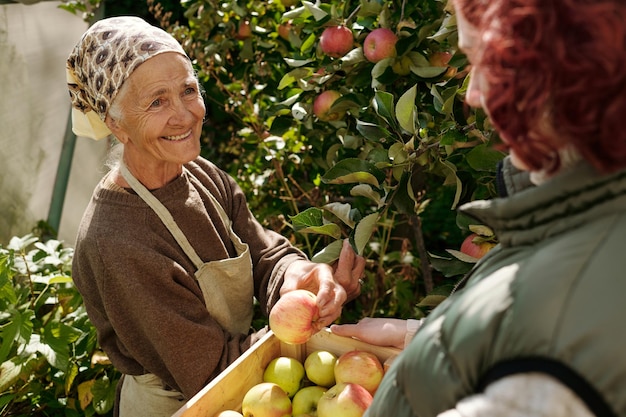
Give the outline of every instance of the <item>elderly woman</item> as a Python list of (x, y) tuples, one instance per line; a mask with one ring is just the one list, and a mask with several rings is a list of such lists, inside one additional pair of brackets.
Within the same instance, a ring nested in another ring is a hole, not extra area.
[(282, 236), (262, 228), (248, 209), (243, 192), (232, 178), (199, 155), (201, 133), (205, 111), (201, 90), (190, 61), (178, 42), (166, 32), (134, 17), (115, 17), (97, 22), (86, 32), (68, 57), (68, 83), (73, 106), (73, 124), (76, 134), (99, 139), (114, 134), (123, 150), (118, 165), (100, 181), (84, 214), (75, 247), (73, 276), (89, 315), (98, 332), (99, 342), (115, 367), (123, 373), (116, 409), (120, 416), (169, 416), (265, 333), (250, 331), (254, 297), (266, 315), (281, 294), (299, 288), (315, 291), (320, 312), (319, 327), (328, 325), (340, 315), (343, 303), (357, 295), (365, 260), (355, 255), (349, 245), (344, 245), (336, 272), (329, 265), (312, 263)]
[(626, 416), (625, 306), (626, 282), (626, 131), (623, 126), (626, 113), (626, 2), (617, 0), (453, 0), (458, 25), (459, 45), (473, 65), (465, 99), (471, 106), (483, 106), (510, 151), (501, 173), (507, 195), (488, 201), (475, 201), (460, 209), (494, 229), (501, 243), (484, 257), (465, 279), (463, 287), (430, 313), (423, 323), (373, 317), (354, 324), (331, 327), (336, 333), (358, 337), (374, 343), (401, 346), (411, 340), (386, 375), (366, 416), (422, 417), (547, 416), (553, 417)]

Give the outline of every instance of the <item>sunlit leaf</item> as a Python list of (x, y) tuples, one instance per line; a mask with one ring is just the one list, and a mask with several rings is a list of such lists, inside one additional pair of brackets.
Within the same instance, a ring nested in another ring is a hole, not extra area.
[(312, 257), (312, 261), (318, 263), (324, 263), (331, 264), (339, 259), (343, 244), (343, 240), (336, 240), (317, 253)]
[(363, 255), (363, 251), (366, 246), (370, 240), (372, 234), (376, 226), (379, 217), (379, 213), (372, 213), (372, 214), (365, 216), (357, 225), (355, 230), (354, 239), (357, 254)]
[(371, 186), (367, 184), (361, 184), (354, 186), (350, 191), (351, 196), (358, 196), (365, 197), (371, 200), (380, 208), (382, 202), (380, 194), (374, 190), (373, 190)]
[(317, 234), (326, 235), (331, 237), (337, 239), (341, 237), (341, 229), (337, 224), (333, 223), (329, 223), (321, 226), (311, 226), (298, 229), (298, 233), (302, 233)]
[(295, 230), (298, 231), (303, 228), (315, 226), (321, 226), (323, 223), (323, 211), (318, 208), (312, 207), (294, 216), (291, 216), (290, 219)]
[(400, 126), (407, 132), (411, 134), (415, 133), (415, 123), (417, 111), (415, 101), (417, 93), (417, 85), (414, 85), (399, 98), (396, 107), (396, 117)]
[(322, 179), (323, 183), (332, 184), (361, 183), (366, 183), (374, 186), (378, 188), (380, 186), (380, 182), (384, 180), (384, 173), (373, 164), (364, 160), (356, 158), (348, 158), (340, 161), (336, 164), (323, 175)]
[(353, 228), (355, 223), (353, 219), (352, 220), (350, 216), (352, 208), (351, 208), (350, 204), (344, 203), (333, 202), (323, 206), (324, 209), (332, 213), (340, 219), (344, 223), (351, 228)]

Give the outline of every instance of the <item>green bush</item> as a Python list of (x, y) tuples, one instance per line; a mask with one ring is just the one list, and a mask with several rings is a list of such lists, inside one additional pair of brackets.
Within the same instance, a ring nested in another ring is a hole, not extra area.
[(96, 331), (88, 319), (81, 298), (71, 280), (71, 265), (73, 249), (64, 247), (58, 240), (50, 239), (44, 242), (32, 233), (20, 238), (14, 236), (6, 247), (0, 246), (0, 416), (77, 416), (110, 415), (115, 397), (115, 387), (120, 376), (97, 346)]

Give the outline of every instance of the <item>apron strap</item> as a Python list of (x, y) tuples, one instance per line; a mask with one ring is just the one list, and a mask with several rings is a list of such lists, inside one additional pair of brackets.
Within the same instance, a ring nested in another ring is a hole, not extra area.
[(134, 177), (122, 161), (120, 167), (122, 175), (126, 181), (130, 184), (133, 189), (154, 211), (162, 221), (179, 244), (185, 253), (198, 269), (202, 266), (203, 262), (182, 232), (165, 206)]

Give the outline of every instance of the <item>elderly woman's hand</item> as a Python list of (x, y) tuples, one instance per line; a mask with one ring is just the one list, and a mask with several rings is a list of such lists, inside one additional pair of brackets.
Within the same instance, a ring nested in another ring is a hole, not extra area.
[(281, 294), (297, 289), (306, 289), (316, 294), (320, 317), (317, 323), (318, 329), (328, 326), (341, 315), (342, 307), (347, 301), (357, 296), (360, 292), (360, 279), (363, 273), (365, 265), (365, 259), (355, 254), (349, 243), (345, 241), (338, 261), (334, 268), (327, 264), (304, 261), (293, 262), (286, 271), (284, 282), (280, 290)]

